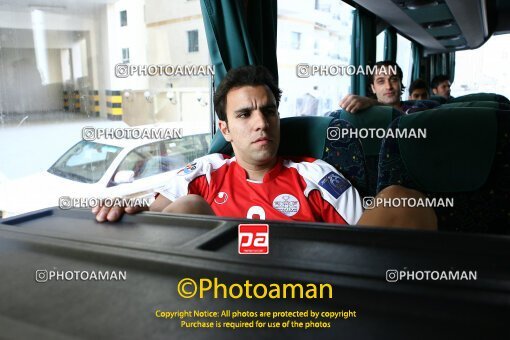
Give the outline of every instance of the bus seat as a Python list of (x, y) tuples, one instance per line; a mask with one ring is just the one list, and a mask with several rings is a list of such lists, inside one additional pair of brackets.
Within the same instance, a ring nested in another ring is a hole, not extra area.
[[(345, 120), (352, 124), (356, 128), (379, 128), (386, 129), (395, 118), (404, 115), (401, 111), (395, 109), (389, 106), (373, 106), (369, 108), (358, 112), (354, 114), (342, 110), (338, 110), (331, 113), (331, 116)], [(375, 195), (377, 184), (378, 166), (380, 147), (381, 149), (382, 138), (361, 138), (367, 170), (369, 189), (368, 191), (369, 195)]]
[[(353, 129), (352, 125), (345, 121), (331, 117), (309, 116), (281, 118), (280, 122), (280, 128), (281, 132), (280, 145), (278, 152), (279, 155), (288, 156), (306, 156), (321, 159), (332, 165), (348, 179), (363, 197), (368, 194), (368, 181), (366, 171), (366, 167), (361, 142), (356, 138), (346, 138), (335, 140), (328, 139), (328, 128), (340, 128)], [(213, 139), (209, 153), (220, 153), (232, 155), (233, 153), (230, 143), (227, 143), (220, 132), (217, 132)]]
[(498, 94), (492, 93), (473, 93), (475, 94), (471, 94), (457, 97), (452, 99), (451, 102), (455, 103), (460, 102), (486, 101), (495, 101), (497, 102), (510, 104), (510, 101), (504, 96)]
[(402, 106), (405, 108), (409, 108), (407, 109), (403, 109), (407, 114), (426, 110), (435, 108), (440, 105), (437, 101), (429, 100), (405, 100), (407, 101), (402, 101)]
[(468, 107), (484, 107), (497, 109), (504, 110), (510, 110), (510, 104), (502, 102), (490, 101), (474, 101), (470, 102), (454, 102), (441, 105), (441, 108)]
[(441, 96), (435, 95), (431, 95), (429, 99), (429, 100), (438, 102), (440, 104), (444, 104), (448, 102), (449, 102), (446, 98)]
[(426, 128), (428, 138), (418, 139), (404, 139), (388, 138), (383, 141), (379, 165), (378, 192), (389, 185), (398, 184), (421, 191), (430, 198), (454, 198), (453, 207), (434, 208), (438, 218), (439, 230), (477, 232), (506, 234), (510, 232), (510, 112), (487, 108), (450, 108), (425, 111), (397, 118), (389, 128)]
[(218, 130), (212, 139), (211, 142), (209, 149), (208, 154), (217, 153), (228, 155), (232, 155), (233, 154), (233, 150), (231, 144), (227, 142), (226, 141), (223, 136), (221, 132), (221, 131)]

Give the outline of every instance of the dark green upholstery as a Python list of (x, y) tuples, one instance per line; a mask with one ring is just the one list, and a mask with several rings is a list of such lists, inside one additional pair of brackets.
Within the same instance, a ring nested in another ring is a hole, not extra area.
[[(353, 114), (342, 110), (335, 111), (330, 114), (330, 116), (348, 121), (350, 123), (356, 128), (382, 128), (386, 129), (393, 120), (404, 113), (389, 106), (373, 106), (369, 108)], [(365, 155), (379, 155), (380, 147), (382, 139), (377, 138), (367, 138), (362, 139), (362, 143)]]
[(440, 230), (447, 230), (498, 233), (510, 233), (510, 112), (487, 108), (451, 108), (429, 110), (397, 118), (389, 128), (427, 128), (427, 139), (404, 139), (388, 138), (383, 141), (379, 163), (378, 192), (389, 185), (398, 184), (420, 191), (432, 198), (454, 198), (454, 208), (436, 208)]
[(333, 119), (330, 117), (304, 116), (300, 117), (291, 117), (285, 118), (280, 120), (281, 136), (279, 154), (290, 156), (308, 156), (320, 159), (324, 156), (324, 152), (326, 143), (326, 136), (327, 130)]
[(510, 101), (504, 96), (498, 94), (492, 93), (474, 93), (476, 94), (471, 94), (457, 97), (452, 99), (450, 102), (454, 103), (461, 102), (486, 101), (494, 101), (504, 103), (509, 103), (510, 105)]
[(230, 143), (226, 142), (221, 132), (221, 131), (218, 130), (214, 136), (211, 142), (208, 154), (217, 153), (228, 155), (232, 155), (233, 154), (233, 150)]
[(440, 104), (444, 104), (448, 102), (450, 102), (444, 97), (435, 95), (431, 95), (429, 99), (430, 100), (438, 102)]
[[(327, 138), (328, 128), (354, 129), (348, 122), (331, 117), (309, 116), (303, 116), (301, 117), (291, 117), (281, 119), (280, 124), (281, 136), (278, 154), (284, 156), (306, 156), (321, 159), (332, 165), (342, 173), (353, 185), (359, 192), (363, 196), (367, 195), (368, 187), (368, 182), (365, 162), (362, 145), (358, 139), (352, 138), (346, 138), (335, 140), (331, 140)], [(220, 153), (232, 155), (233, 153), (230, 143), (227, 143), (219, 131), (213, 139), (209, 153)]]
[[(336, 111), (330, 114), (332, 116), (349, 122), (356, 128), (382, 128), (386, 129), (395, 118), (404, 115), (401, 111), (395, 109), (389, 106), (373, 106), (369, 108), (358, 112), (354, 114), (341, 110)], [(376, 192), (378, 171), (379, 154), (382, 141), (382, 138), (363, 138), (361, 141), (363, 148), (368, 177), (368, 181), (369, 185), (368, 190), (368, 194), (374, 196)]]
[(449, 103), (441, 105), (441, 108), (470, 107), (484, 107), (497, 109), (504, 110), (510, 110), (510, 104), (502, 102), (490, 101), (474, 101), (472, 102), (457, 102)]
[[(278, 153), (281, 155), (292, 156), (307, 156), (321, 159), (324, 154), (327, 130), (334, 118), (330, 117), (304, 116), (302, 117), (295, 117), (283, 118), (280, 122), (281, 136), (280, 145)], [(222, 134), (218, 130), (211, 143), (209, 153), (219, 153), (231, 155), (233, 152), (231, 145), (225, 141)]]
[(431, 109), (435, 108), (439, 105), (440, 105), (437, 101), (431, 100), (404, 100), (406, 101), (402, 101), (402, 104), (406, 106), (417, 106), (426, 107), (427, 109)]

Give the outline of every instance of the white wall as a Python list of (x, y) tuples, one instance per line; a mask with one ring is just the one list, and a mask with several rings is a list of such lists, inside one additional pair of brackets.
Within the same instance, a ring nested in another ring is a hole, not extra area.
[(22, 49), (0, 48), (0, 71), (2, 75), (0, 78), (0, 113), (38, 112), (56, 110), (60, 110), (63, 105), (63, 87), (61, 82), (62, 76), (60, 69), (60, 50), (54, 49), (47, 50), (48, 70), (48, 84), (44, 85), (42, 83), (41, 75), (37, 67), (35, 53), (35, 49)]

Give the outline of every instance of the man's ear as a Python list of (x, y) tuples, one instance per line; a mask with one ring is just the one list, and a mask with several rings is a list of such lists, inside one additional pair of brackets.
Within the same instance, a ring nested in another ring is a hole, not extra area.
[(436, 88), (433, 88), (432, 91), (434, 95), (437, 95), (438, 92)]
[(219, 126), (220, 130), (224, 137), (227, 142), (231, 142), (231, 138), (230, 133), (228, 127), (228, 123), (225, 121), (219, 120)]
[(374, 83), (370, 84), (373, 94), (376, 94), (375, 88), (373, 84)]

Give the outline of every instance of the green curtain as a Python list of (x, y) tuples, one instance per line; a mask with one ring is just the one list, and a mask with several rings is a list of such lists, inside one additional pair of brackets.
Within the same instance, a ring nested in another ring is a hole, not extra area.
[(418, 79), (421, 79), (421, 71), (420, 64), (423, 53), (422, 52), (423, 49), (422, 46), (414, 42), (412, 44), (412, 56), (413, 60), (412, 69), (412, 80), (410, 81), (414, 81)]
[(430, 80), (432, 80), (435, 76), (444, 74), (448, 76), (451, 82), (453, 83), (455, 75), (455, 52), (436, 54), (429, 56), (430, 62)]
[(228, 71), (232, 68), (248, 65), (263, 65), (271, 71), (276, 80), (278, 80), (278, 72), (276, 52), (277, 18), (277, 0), (200, 0), (211, 61), (215, 68), (215, 86), (217, 87)]
[[(360, 66), (372, 65), (375, 63), (376, 53), (376, 23), (375, 16), (358, 9), (354, 11), (353, 22), (353, 26), (351, 48), (351, 64), (357, 67)], [(366, 96), (368, 88), (368, 77), (361, 74), (351, 76), (351, 93), (359, 95)]]
[(396, 62), (397, 50), (397, 34), (395, 29), (391, 28), (387, 28), (385, 31), (384, 50), (384, 60), (388, 60), (391, 61)]

